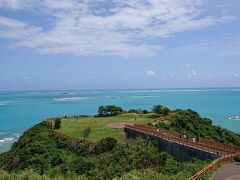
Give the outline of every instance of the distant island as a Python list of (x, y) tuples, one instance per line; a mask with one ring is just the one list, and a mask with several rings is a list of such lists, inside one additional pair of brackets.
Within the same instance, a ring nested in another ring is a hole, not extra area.
[[(182, 162), (177, 160), (168, 153), (160, 150), (157, 142), (151, 140), (146, 138), (126, 139), (124, 132), (125, 125), (133, 126), (135, 124), (139, 124), (152, 129), (157, 134), (169, 132), (179, 135), (178, 139), (182, 139), (194, 143), (205, 139), (206, 141), (224, 144), (238, 151), (240, 148), (240, 137), (235, 133), (226, 129), (213, 125), (211, 120), (207, 118), (202, 118), (198, 113), (191, 110), (170, 110), (169, 108), (159, 105), (155, 105), (151, 110), (135, 109), (125, 110), (118, 106), (114, 105), (106, 105), (98, 107), (98, 114), (93, 116), (83, 115), (79, 115), (50, 118), (36, 125), (29, 129), (13, 144), (11, 149), (7, 152), (0, 154), (0, 177), (7, 179), (112, 179), (120, 180), (131, 179), (188, 179), (203, 168), (210, 164), (211, 160), (204, 160), (193, 158), (191, 160)], [(211, 176), (211, 172), (207, 172), (203, 178), (207, 179)], [(235, 155), (235, 160), (240, 162), (240, 156)], [(192, 140), (186, 140), (191, 136)]]

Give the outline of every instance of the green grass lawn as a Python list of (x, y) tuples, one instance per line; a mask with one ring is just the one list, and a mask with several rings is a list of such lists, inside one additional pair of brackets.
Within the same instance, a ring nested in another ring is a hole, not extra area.
[[(143, 117), (134, 113), (127, 113), (129, 114), (117, 115), (119, 116), (103, 117), (90, 117), (72, 118), (62, 119), (61, 129), (57, 130), (67, 135), (81, 139), (83, 139), (83, 130), (89, 127), (91, 128), (91, 132), (89, 136), (88, 135), (87, 140), (92, 141), (96, 141), (106, 137), (110, 137), (114, 138), (118, 140), (122, 140), (123, 136), (118, 129), (108, 128), (107, 125), (111, 123), (120, 122), (129, 122), (145, 124), (152, 119), (147, 115), (143, 115)], [(136, 120), (135, 122), (135, 118), (136, 116)]]

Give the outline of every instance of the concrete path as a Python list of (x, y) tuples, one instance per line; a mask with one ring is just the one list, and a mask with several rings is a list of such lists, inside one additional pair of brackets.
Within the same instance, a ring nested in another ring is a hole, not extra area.
[(123, 129), (124, 128), (126, 124), (131, 125), (133, 125), (133, 123), (125, 122), (114, 122), (116, 123), (111, 123), (107, 124), (107, 127), (110, 128)]
[(221, 168), (216, 171), (210, 179), (213, 180), (240, 180), (240, 163), (228, 163), (224, 165)]

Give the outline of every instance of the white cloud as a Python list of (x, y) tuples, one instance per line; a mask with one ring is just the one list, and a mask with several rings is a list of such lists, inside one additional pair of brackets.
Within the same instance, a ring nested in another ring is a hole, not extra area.
[(147, 70), (146, 73), (147, 76), (152, 76), (152, 77), (156, 75), (155, 71), (153, 70)]
[(216, 14), (218, 15), (206, 15), (208, 10), (204, 4), (205, 1), (201, 0), (128, 0), (129, 1), (115, 0), (111, 1), (105, 0), (92, 1), (88, 0), (81, 1), (75, 0), (6, 0), (0, 2), (0, 8), (4, 8), (16, 10), (20, 9), (23, 10), (39, 11), (47, 17), (53, 19), (54, 22), (47, 29), (43, 24), (43, 27), (35, 26), (26, 22), (4, 17), (0, 17), (0, 38), (9, 39), (11, 43), (18, 47), (28, 48), (41, 53), (51, 54), (54, 53), (68, 53), (78, 55), (93, 55), (142, 56), (154, 55), (165, 46), (158, 43), (152, 44), (150, 40), (155, 39), (164, 38), (180, 32), (204, 28), (235, 20), (235, 17), (231, 16)]
[(33, 26), (17, 20), (0, 16), (0, 38), (6, 38), (18, 40), (21, 42), (26, 41), (31, 41), (33, 37), (37, 36), (42, 32), (42, 28)]
[(184, 64), (183, 66), (187, 68), (191, 68), (192, 66), (192, 64)]
[(240, 55), (240, 36), (238, 35), (234, 36), (226, 37), (212, 41), (207, 41), (199, 43), (189, 45), (180, 47), (178, 47), (174, 50), (172, 51), (183, 52), (205, 52), (212, 53), (218, 55), (224, 56), (235, 55)]
[(187, 77), (194, 77), (198, 75), (198, 73), (194, 70), (191, 71), (191, 72), (187, 74)]
[(233, 77), (240, 78), (240, 74), (236, 73), (233, 73)]

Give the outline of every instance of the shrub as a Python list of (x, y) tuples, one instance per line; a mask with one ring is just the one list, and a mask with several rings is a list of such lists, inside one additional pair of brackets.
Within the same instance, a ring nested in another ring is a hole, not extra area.
[(142, 110), (143, 114), (147, 114), (148, 112), (148, 110), (143, 110), (143, 112)]
[(161, 128), (169, 130), (170, 129), (170, 125), (169, 125), (164, 122), (160, 122), (162, 121), (158, 122), (155, 126)]
[(234, 158), (234, 159), (236, 162), (240, 162), (240, 155), (239, 155)]
[(113, 150), (113, 149), (116, 145), (117, 144), (117, 140), (113, 138), (109, 137), (102, 139), (96, 143), (96, 145), (94, 147), (93, 152), (96, 154), (98, 154)]
[(143, 109), (145, 110), (139, 109), (132, 109), (128, 110), (128, 113), (132, 113), (141, 114), (147, 114), (148, 112), (148, 110)]
[(152, 109), (154, 113), (158, 115), (159, 116), (163, 116), (168, 115), (168, 114), (170, 110), (168, 108), (161, 105), (154, 105)]
[(56, 118), (55, 121), (54, 127), (55, 129), (59, 129), (61, 125), (61, 119), (60, 118)]
[(129, 112), (127, 113), (137, 113), (139, 111), (135, 109), (131, 109), (127, 111)]
[(83, 136), (84, 140), (88, 137), (91, 132), (91, 128), (89, 127), (83, 130)]

